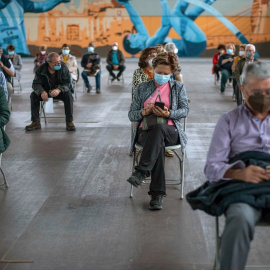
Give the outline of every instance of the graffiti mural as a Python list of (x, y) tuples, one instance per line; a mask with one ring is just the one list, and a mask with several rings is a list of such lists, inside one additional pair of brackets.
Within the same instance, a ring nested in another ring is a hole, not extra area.
[(46, 44), (50, 51), (59, 49), (63, 43), (71, 44), (73, 53), (80, 56), (86, 52), (86, 48), (89, 42), (94, 41), (98, 52), (104, 57), (113, 41), (118, 42), (120, 49), (124, 51), (126, 57), (137, 55), (140, 51), (147, 47), (166, 42), (174, 42), (178, 48), (178, 56), (199, 56), (216, 47), (221, 43), (225, 44), (231, 42), (237, 44), (245, 43), (264, 44), (269, 44), (270, 38), (269, 0), (247, 0), (243, 1), (227, 0), (154, 0), (98, 0), (0, 0), (0, 45), (5, 48), (9, 44), (14, 44), (18, 53), (34, 55), (41, 44)]

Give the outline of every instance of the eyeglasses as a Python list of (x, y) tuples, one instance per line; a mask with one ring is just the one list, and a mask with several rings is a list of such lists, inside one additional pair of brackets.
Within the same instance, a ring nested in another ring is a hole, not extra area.
[(59, 62), (53, 63), (51, 60), (51, 63), (55, 66), (60, 66), (61, 64), (61, 62)]
[(266, 96), (270, 96), (270, 89), (263, 90), (259, 89), (249, 89), (249, 91), (251, 94), (257, 96), (255, 95), (260, 95), (265, 94)]

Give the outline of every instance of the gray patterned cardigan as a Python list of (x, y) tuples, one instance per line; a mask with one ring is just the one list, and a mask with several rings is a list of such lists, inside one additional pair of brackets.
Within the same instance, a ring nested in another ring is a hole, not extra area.
[[(184, 86), (181, 82), (170, 79), (169, 83), (171, 91), (170, 94), (170, 105), (171, 109), (169, 110), (170, 114), (169, 118), (172, 119), (178, 131), (181, 145), (183, 151), (187, 143), (187, 137), (183, 130), (181, 122), (181, 118), (187, 117), (189, 109), (188, 103), (188, 99), (186, 95), (186, 90)], [(131, 140), (131, 145), (130, 152), (133, 152), (137, 137), (138, 128), (143, 118), (141, 114), (144, 107), (144, 102), (155, 92), (156, 88), (154, 80), (149, 80), (151, 81), (141, 83), (137, 88), (134, 94), (134, 98), (131, 104), (130, 110), (128, 116), (131, 122), (137, 122), (136, 127)]]

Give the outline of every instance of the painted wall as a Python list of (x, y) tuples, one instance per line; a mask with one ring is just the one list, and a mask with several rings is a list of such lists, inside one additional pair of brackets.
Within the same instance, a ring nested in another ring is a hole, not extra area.
[(40, 45), (45, 44), (49, 47), (49, 51), (59, 51), (63, 43), (72, 44), (72, 50), (78, 57), (85, 53), (89, 42), (94, 41), (97, 47), (96, 51), (105, 57), (113, 41), (118, 42), (126, 57), (135, 56), (144, 48), (165, 42), (174, 41), (179, 50), (179, 56), (203, 56), (212, 55), (214, 49), (221, 43), (226, 44), (231, 42), (236, 44), (247, 43), (252, 43), (256, 45), (261, 56), (270, 57), (270, 17), (269, 0), (139, 0), (42, 0), (38, 1), (22, 0), (0, 0), (0, 45), (5, 48), (9, 44), (14, 44), (18, 53), (35, 55)]

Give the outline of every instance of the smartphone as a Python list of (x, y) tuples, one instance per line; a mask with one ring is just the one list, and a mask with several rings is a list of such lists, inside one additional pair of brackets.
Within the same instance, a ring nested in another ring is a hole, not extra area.
[(156, 106), (157, 106), (161, 108), (163, 111), (164, 109), (165, 103), (163, 102), (157, 102), (156, 100), (155, 105)]

